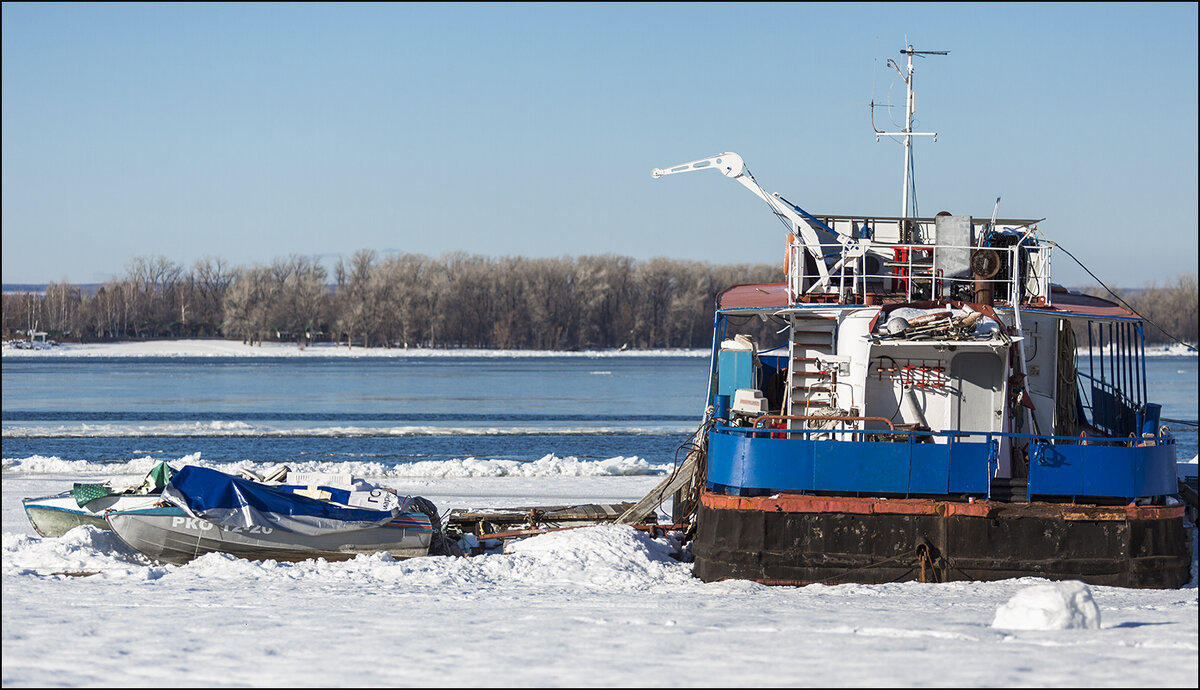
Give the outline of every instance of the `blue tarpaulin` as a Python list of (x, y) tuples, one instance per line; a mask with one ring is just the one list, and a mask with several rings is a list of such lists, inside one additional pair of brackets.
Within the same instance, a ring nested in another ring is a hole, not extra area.
[(289, 491), (198, 466), (186, 466), (174, 475), (163, 491), (163, 498), (194, 516), (216, 524), (247, 528), (255, 526), (268, 527), (309, 535), (370, 528), (386, 523), (405, 512), (409, 501), (402, 500), (400, 507), (391, 511), (380, 511), (346, 506), (294, 494)]

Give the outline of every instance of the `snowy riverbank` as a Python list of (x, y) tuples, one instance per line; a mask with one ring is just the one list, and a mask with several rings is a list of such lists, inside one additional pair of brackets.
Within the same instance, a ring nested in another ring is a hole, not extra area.
[(709, 354), (708, 349), (596, 350), (570, 351), (459, 349), (351, 347), (320, 343), (307, 347), (301, 347), (294, 343), (265, 342), (251, 346), (236, 340), (205, 340), (161, 340), (79, 344), (67, 343), (30, 349), (18, 348), (6, 343), (0, 351), (4, 357), (271, 357), (406, 357), (593, 357), (703, 357)]
[[(3, 357), (232, 357), (385, 358), (468, 357), (518, 358), (523, 357), (574, 357), (595, 358), (618, 357), (708, 357), (709, 348), (648, 349), (559, 351), (549, 350), (524, 350), (352, 347), (321, 342), (305, 348), (293, 343), (266, 342), (252, 346), (236, 340), (196, 339), (172, 340), (127, 341), (104, 343), (42, 345), (35, 349), (18, 347), (6, 342), (0, 350)], [(1146, 346), (1147, 357), (1174, 356), (1197, 356), (1196, 350), (1180, 344)], [(1086, 357), (1089, 351), (1085, 345), (1078, 350), (1078, 355)]]
[[(95, 477), (33, 472), (5, 470), (3, 486), (3, 687), (111, 685), (117, 678), (123, 686), (475, 687), (888, 686), (1194, 687), (1198, 668), (1197, 589), (1141, 590), (1089, 587), (1096, 611), (1054, 597), (1037, 578), (984, 583), (858, 585), (771, 587), (740, 581), (705, 584), (691, 577), (691, 565), (672, 558), (672, 542), (613, 526), (547, 534), (525, 541), (509, 553), (468, 558), (433, 557), (403, 561), (372, 555), (345, 562), (252, 562), (211, 554), (183, 567), (155, 564), (126, 549), (109, 533), (81, 527), (56, 540), (35, 537), (20, 509), (20, 497), (46, 494)], [(622, 500), (646, 492), (660, 477), (469, 476), (452, 479), (395, 477), (382, 482), (430, 498), (442, 509), (466, 505), (549, 504), (564, 500)], [(1082, 611), (1097, 627), (1055, 628)], [(1003, 621), (1036, 629), (994, 627)]]

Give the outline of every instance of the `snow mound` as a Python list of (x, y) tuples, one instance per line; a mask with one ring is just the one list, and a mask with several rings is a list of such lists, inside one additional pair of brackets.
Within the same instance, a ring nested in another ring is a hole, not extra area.
[(433, 557), (397, 560), (386, 554), (360, 555), (349, 561), (330, 563), (320, 559), (294, 563), (280, 563), (273, 561), (247, 561), (223, 554), (208, 554), (177, 570), (173, 576), (202, 577), (206, 579), (257, 580), (296, 580), (369, 583), (411, 591), (426, 589), (461, 594), (525, 585), (545, 594), (548, 588), (570, 591), (641, 591), (668, 585), (695, 586), (690, 566), (670, 557), (676, 546), (667, 539), (655, 539), (628, 526), (605, 525), (548, 533), (510, 544), (504, 553), (465, 558)]
[(671, 556), (674, 548), (667, 540), (657, 540), (627, 525), (604, 525), (548, 533), (509, 544), (504, 551), (528, 562), (529, 570), (538, 573), (538, 579), (549, 582), (570, 583), (621, 589), (641, 589), (664, 581), (687, 582), (690, 578), (689, 569)]
[[(470, 457), (461, 459), (417, 461), (392, 465), (380, 462), (364, 461), (302, 461), (285, 463), (294, 471), (330, 474), (351, 474), (357, 477), (376, 477), (385, 479), (536, 477), (601, 477), (665, 475), (673, 469), (673, 463), (657, 464), (636, 456), (618, 456), (602, 460), (581, 459), (573, 456), (561, 457), (551, 453), (537, 460), (528, 461), (491, 459)], [(243, 460), (234, 462), (202, 461), (200, 451), (176, 458), (156, 458), (147, 456), (122, 462), (71, 461), (52, 456), (35, 455), (23, 458), (4, 458), (2, 467), (5, 473), (93, 475), (144, 475), (163, 459), (177, 469), (187, 465), (199, 465), (232, 474), (244, 469), (262, 474), (278, 466), (275, 462), (265, 463)]]
[(1008, 602), (999, 607), (992, 623), (993, 628), (1032, 630), (1094, 629), (1100, 628), (1100, 612), (1087, 585), (1079, 581), (1067, 581), (1029, 587), (1016, 593)]
[(123, 573), (153, 579), (161, 569), (145, 568), (153, 562), (125, 545), (113, 532), (86, 525), (71, 529), (60, 538), (45, 538), (7, 533), (3, 534), (3, 566), (5, 573), (18, 572), (46, 574)]
[[(47, 456), (36, 455), (23, 458), (3, 458), (2, 468), (5, 473), (16, 472), (35, 474), (66, 474), (90, 476), (97, 475), (145, 475), (165, 458), (146, 456), (121, 462), (96, 462), (84, 460), (64, 460), (56, 456)], [(167, 462), (177, 468), (190, 464), (201, 464), (201, 452), (195, 452), (178, 458), (166, 458)], [(212, 463), (208, 464), (219, 469), (228, 467), (232, 473), (242, 465), (225, 463)]]
[(582, 460), (575, 457), (559, 457), (553, 454), (548, 454), (538, 460), (527, 462), (508, 460), (470, 458), (448, 461), (418, 461), (388, 469), (388, 476), (405, 477), (461, 478), (468, 477), (542, 477), (557, 476), (570, 477), (630, 476), (662, 474), (665, 466), (653, 465), (641, 458), (619, 456), (600, 461)]
[(679, 546), (670, 537), (655, 538), (626, 525), (604, 525), (548, 533), (510, 544), (505, 553), (466, 558), (439, 556), (398, 560), (385, 553), (363, 554), (347, 561), (330, 562), (319, 558), (299, 562), (251, 561), (220, 553), (209, 553), (182, 566), (164, 565), (142, 556), (121, 542), (114, 533), (89, 526), (76, 527), (59, 539), (3, 534), (3, 569), (5, 576), (34, 578), (92, 575), (110, 579), (197, 583), (230, 582), (242, 586), (251, 582), (304, 582), (312, 585), (375, 589), (382, 587), (406, 592), (433, 591), (459, 598), (515, 587), (544, 594), (550, 591), (577, 593), (648, 591), (666, 586), (689, 589), (703, 585), (691, 577), (691, 565), (671, 557)]

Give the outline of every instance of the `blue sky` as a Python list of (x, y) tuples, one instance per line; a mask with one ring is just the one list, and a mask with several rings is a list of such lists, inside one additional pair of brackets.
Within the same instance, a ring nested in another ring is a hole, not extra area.
[[(2, 28), (3, 282), (99, 282), (121, 272), (132, 257), (162, 255), (186, 266), (207, 255), (245, 266), (301, 253), (333, 259), (360, 250), (540, 257), (611, 253), (645, 259), (658, 256), (714, 262), (780, 262), (784, 232), (763, 203), (726, 177), (706, 172), (651, 179), (650, 170), (726, 151), (739, 152), (762, 185), (815, 212), (897, 215), (901, 204), (902, 149), (894, 139), (874, 140), (867, 103), (893, 103), (896, 124), (903, 118), (903, 85), (885, 63), (906, 45), (951, 53), (917, 61), (917, 128), (940, 135), (916, 141), (917, 198), (921, 211), (989, 216), (998, 195), (1002, 217), (1048, 218), (1041, 228), (1114, 287), (1164, 283), (1197, 267), (1197, 4), (367, 4), (4, 4)], [(1071, 286), (1092, 282), (1064, 253), (1055, 256), (1055, 281)], [(887, 109), (876, 115), (892, 130)]]

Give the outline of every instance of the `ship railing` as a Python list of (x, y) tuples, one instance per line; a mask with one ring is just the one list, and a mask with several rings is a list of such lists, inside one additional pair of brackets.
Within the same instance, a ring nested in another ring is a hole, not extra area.
[(1084, 410), (1090, 417), (1090, 424), (1110, 435), (1124, 436), (1134, 432), (1153, 432), (1159, 424), (1161, 406), (1147, 401), (1144, 334), (1141, 324), (1128, 321), (1098, 323), (1087, 321), (1088, 344), (1086, 360), (1078, 362), (1076, 374), (1077, 395)]
[[(764, 415), (755, 419), (753, 427), (718, 425), (714, 428), (724, 432), (745, 435), (751, 437), (794, 438), (798, 436), (808, 439), (812, 436), (825, 434), (844, 435), (857, 439), (894, 436), (912, 443), (930, 443), (935, 438), (946, 438), (948, 443), (987, 443), (1004, 438), (1025, 440), (1032, 444), (1126, 447), (1137, 447), (1167, 443), (1175, 444), (1174, 434), (1164, 427), (1155, 432), (1148, 432), (1140, 436), (1079, 435), (1075, 436), (988, 431), (912, 429), (895, 429), (889, 420), (879, 417), (839, 417), (776, 415)], [(767, 422), (778, 422), (788, 420), (882, 421), (889, 423), (889, 429), (796, 427), (778, 426), (767, 426)]]
[[(788, 244), (786, 259), (787, 291), (791, 304), (825, 300), (824, 295), (836, 294), (841, 302), (870, 304), (880, 295), (898, 296), (907, 301), (951, 299), (981, 303), (1003, 302), (1042, 306), (1051, 305), (1050, 273), (1051, 245), (1046, 244), (993, 247), (934, 244), (905, 244), (861, 240), (846, 244), (821, 244), (817, 250), (827, 267), (828, 276), (822, 276), (800, 239)], [(975, 268), (981, 268), (986, 272), (976, 276)], [(979, 253), (985, 254), (976, 264), (974, 260)]]
[[(825, 415), (784, 415), (763, 415), (754, 419), (754, 427), (758, 429), (769, 429), (773, 430), (785, 429), (790, 426), (789, 422), (797, 421), (804, 422), (818, 421), (823, 422), (861, 422), (872, 421), (886, 423), (889, 429), (895, 431), (895, 426), (889, 419), (880, 417), (840, 415), (835, 416)], [(862, 434), (874, 433), (865, 429), (858, 431), (860, 435), (857, 440), (862, 440)], [(822, 431), (822, 429), (809, 428), (808, 431)]]

